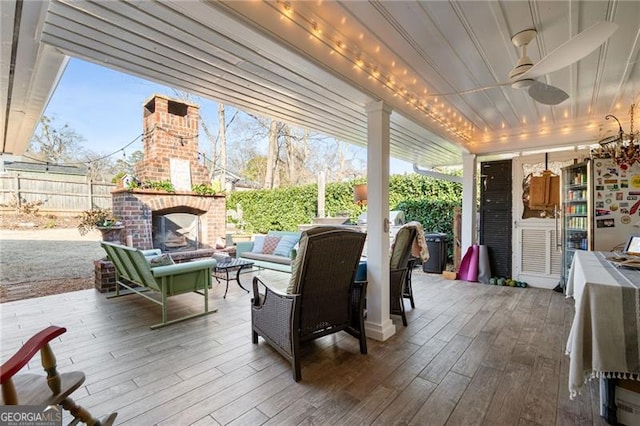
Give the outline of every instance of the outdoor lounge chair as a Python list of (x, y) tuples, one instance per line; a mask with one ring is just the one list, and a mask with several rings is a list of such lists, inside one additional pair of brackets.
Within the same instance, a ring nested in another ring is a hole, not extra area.
[[(54, 326), (49, 326), (33, 336), (6, 362), (0, 368), (0, 380), (2, 388), (2, 404), (8, 406), (12, 405), (45, 407), (42, 415), (55, 420), (47, 424), (54, 423), (56, 419), (62, 419), (62, 413), (58, 406), (70, 412), (74, 419), (70, 424), (76, 424), (79, 420), (89, 425), (110, 426), (115, 420), (117, 413), (112, 413), (99, 422), (85, 409), (78, 405), (69, 396), (82, 385), (85, 379), (84, 373), (78, 371), (59, 374), (56, 368), (56, 359), (50, 346), (49, 342), (66, 332), (65, 328)], [(40, 351), (42, 365), (47, 375), (41, 374), (16, 374)]]
[[(188, 319), (216, 312), (218, 310), (209, 310), (208, 290), (211, 286), (212, 276), (212, 271), (216, 266), (217, 262), (213, 259), (200, 260), (178, 264), (174, 264), (169, 256), (163, 256), (170, 261), (162, 266), (157, 266), (152, 268), (150, 256), (160, 254), (159, 250), (148, 250), (144, 251), (118, 244), (103, 241), (101, 245), (116, 268), (116, 293), (114, 297), (120, 297), (120, 285), (140, 295), (162, 307), (162, 322), (149, 327), (153, 329)], [(168, 298), (172, 296), (190, 292), (197, 293), (203, 297), (204, 305), (204, 311), (168, 321)], [(149, 290), (159, 293), (160, 301), (143, 293)]]
[[(359, 339), (361, 353), (366, 355), (367, 351), (363, 312), (366, 293), (366, 281), (354, 282), (366, 236), (364, 233), (337, 227), (317, 226), (302, 233), (298, 253), (294, 261), (291, 279), (286, 294), (275, 290), (266, 285), (256, 276), (253, 281), (252, 320), (252, 342), (257, 345), (259, 335), (292, 363), (294, 380), (298, 382), (301, 378), (300, 356), (299, 349), (302, 342), (308, 341), (341, 331), (345, 331)], [(265, 285), (265, 294), (259, 294), (259, 284)]]
[(412, 258), (411, 253), (412, 246), (418, 232), (416, 227), (407, 226), (400, 229), (396, 235), (394, 242), (390, 260), (390, 314), (395, 315), (400, 315), (404, 326), (407, 326), (407, 321), (404, 306), (403, 298), (409, 298), (413, 309), (415, 306), (410, 280), (408, 283), (409, 268), (413, 266), (414, 262), (409, 262)]

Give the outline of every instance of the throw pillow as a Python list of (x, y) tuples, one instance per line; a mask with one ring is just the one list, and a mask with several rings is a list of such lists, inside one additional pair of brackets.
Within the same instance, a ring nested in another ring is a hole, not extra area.
[(165, 266), (172, 265), (175, 263), (169, 254), (162, 254), (162, 255), (150, 257), (148, 260), (151, 268), (157, 267), (160, 266)]
[(299, 250), (299, 240), (294, 246), (291, 251), (290, 254), (290, 259), (293, 260), (296, 258)]
[(219, 236), (216, 240), (215, 244), (215, 248), (217, 249), (221, 249), (225, 248), (224, 240), (220, 237)]
[(287, 257), (289, 257), (292, 249), (297, 243), (300, 237), (292, 235), (284, 235), (281, 239), (274, 251), (272, 254)]
[(264, 243), (262, 253), (267, 254), (273, 254), (273, 253), (281, 239), (282, 238), (274, 236), (266, 235)]
[(264, 244), (265, 240), (265, 236), (255, 236), (254, 241), (254, 243), (253, 247), (251, 251), (254, 253), (262, 253), (263, 251)]

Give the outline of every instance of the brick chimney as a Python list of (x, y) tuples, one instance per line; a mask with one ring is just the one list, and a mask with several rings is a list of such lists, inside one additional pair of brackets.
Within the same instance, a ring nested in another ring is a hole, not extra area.
[(168, 180), (172, 182), (177, 191), (191, 191), (192, 184), (209, 184), (207, 169), (203, 165), (199, 164), (198, 151), (199, 106), (161, 95), (155, 94), (145, 102), (143, 109), (143, 159), (137, 164), (135, 172), (137, 178), (142, 181), (149, 180), (153, 181)]

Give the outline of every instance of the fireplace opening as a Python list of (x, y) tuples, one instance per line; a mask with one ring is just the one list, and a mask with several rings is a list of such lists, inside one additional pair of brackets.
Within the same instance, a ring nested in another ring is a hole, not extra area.
[(201, 244), (201, 235), (200, 216), (192, 213), (178, 212), (180, 213), (169, 213), (165, 214), (159, 213), (153, 213), (152, 222), (152, 229), (153, 247), (161, 249), (164, 252), (196, 250), (200, 248)]

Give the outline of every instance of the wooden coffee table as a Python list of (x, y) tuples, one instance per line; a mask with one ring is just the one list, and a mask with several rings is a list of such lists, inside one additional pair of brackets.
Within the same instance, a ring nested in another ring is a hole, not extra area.
[[(236, 281), (239, 287), (249, 293), (249, 290), (243, 287), (239, 279), (241, 271), (244, 269), (251, 268), (254, 264), (253, 262), (229, 257), (230, 258), (218, 262), (212, 273), (213, 277), (219, 282), (222, 280), (226, 281), (226, 289), (223, 298), (226, 298), (230, 281)], [(233, 277), (233, 272), (236, 272), (235, 277)]]

